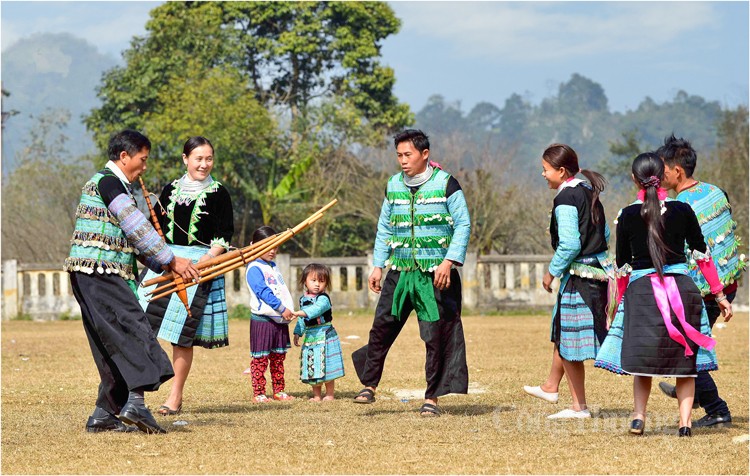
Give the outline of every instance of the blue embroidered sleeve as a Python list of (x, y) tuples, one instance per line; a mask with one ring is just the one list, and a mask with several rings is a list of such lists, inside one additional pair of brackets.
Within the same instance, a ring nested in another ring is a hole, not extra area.
[(604, 233), (605, 242), (608, 244), (611, 236), (611, 231), (608, 225), (605, 220)]
[(464, 263), (470, 236), (471, 230), (470, 216), (463, 191), (459, 190), (451, 195), (447, 200), (447, 205), (453, 224), (453, 235), (445, 259), (453, 261), (462, 264)]
[(293, 335), (298, 336), (303, 336), (306, 330), (306, 327), (304, 323), (304, 318), (297, 318), (295, 327), (293, 333)]
[(162, 267), (169, 264), (174, 258), (173, 252), (150, 224), (145, 215), (137, 209), (132, 198), (124, 193), (114, 198), (109, 204), (108, 208), (118, 221), (119, 225), (131, 245), (138, 250), (139, 254), (145, 259), (145, 264), (153, 271), (159, 273), (163, 271)]
[(560, 277), (569, 268), (571, 263), (579, 254), (581, 250), (580, 235), (578, 220), (578, 211), (576, 207), (569, 205), (558, 205), (554, 211), (557, 223), (559, 242), (549, 266), (549, 273), (556, 277)]
[(373, 255), (373, 263), (375, 267), (381, 268), (385, 267), (385, 262), (389, 257), (392, 249), (387, 245), (388, 240), (393, 236), (393, 231), (390, 224), (391, 206), (387, 199), (384, 199), (381, 209), (380, 217), (379, 217)]
[(256, 267), (250, 267), (246, 274), (246, 279), (248, 284), (259, 300), (264, 302), (274, 309), (281, 313), (286, 309), (283, 305), (281, 301), (266, 284), (262, 271)]
[(315, 301), (313, 304), (305, 306), (300, 309), (305, 312), (308, 318), (317, 318), (323, 315), (327, 311), (331, 309), (331, 301), (325, 296), (321, 295), (316, 297)]

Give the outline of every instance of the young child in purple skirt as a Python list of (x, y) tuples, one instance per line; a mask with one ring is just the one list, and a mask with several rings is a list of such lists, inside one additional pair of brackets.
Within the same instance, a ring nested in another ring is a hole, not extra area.
[[(250, 369), (253, 391), (253, 402), (264, 403), (271, 400), (266, 394), (265, 370), (270, 366), (274, 400), (287, 401), (295, 398), (285, 393), (284, 364), (287, 349), (291, 347), (288, 324), (294, 318), (293, 299), (274, 260), (279, 248), (273, 248), (259, 258), (248, 264), (246, 271), (246, 280), (251, 295), (250, 304), (251, 310), (250, 343), (251, 362)], [(263, 226), (254, 232), (251, 242), (256, 243), (277, 233), (271, 227)]]

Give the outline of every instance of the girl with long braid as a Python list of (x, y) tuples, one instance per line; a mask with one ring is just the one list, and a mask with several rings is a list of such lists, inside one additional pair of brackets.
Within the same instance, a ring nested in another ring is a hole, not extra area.
[[(608, 280), (607, 270), (612, 271), (612, 263), (607, 257), (609, 232), (599, 195), (606, 183), (604, 177), (595, 172), (580, 168), (577, 154), (570, 146), (563, 144), (551, 144), (542, 155), (543, 176), (551, 189), (557, 189), (550, 224), (551, 244), (555, 252), (542, 283), (545, 290), (552, 292), (551, 284), (556, 277), (560, 279), (558, 298), (552, 314), (551, 340), (554, 344), (552, 366), (547, 380), (540, 386), (524, 386), (526, 393), (553, 403), (558, 400), (558, 386), (565, 373), (573, 402), (571, 406), (547, 417), (551, 419), (591, 418), (586, 402), (584, 360), (594, 360), (606, 334), (606, 315)], [(588, 180), (584, 181), (575, 177), (579, 172)]]
[[(614, 320), (594, 365), (619, 374), (634, 375), (634, 410), (629, 432), (638, 436), (644, 433), (646, 410), (653, 376), (676, 377), (679, 408), (679, 436), (691, 436), (691, 415), (696, 374), (700, 370), (717, 370), (717, 365), (707, 316), (700, 292), (688, 274), (688, 260), (695, 260), (709, 284), (726, 319), (732, 315), (731, 305), (723, 293), (723, 288), (694, 213), (688, 204), (669, 199), (666, 190), (660, 187), (664, 172), (664, 162), (655, 154), (649, 152), (637, 156), (632, 165), (632, 177), (639, 189), (637, 200), (620, 211), (617, 219), (616, 250), (618, 305)], [(690, 250), (689, 257), (685, 251), (686, 241)]]

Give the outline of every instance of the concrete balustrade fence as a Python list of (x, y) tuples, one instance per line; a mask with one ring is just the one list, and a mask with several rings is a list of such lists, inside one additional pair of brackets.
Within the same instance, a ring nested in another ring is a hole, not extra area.
[[(476, 312), (515, 309), (552, 309), (556, 295), (548, 293), (542, 288), (542, 279), (552, 255), (482, 255), (469, 252), (463, 267), (459, 268), (462, 278), (464, 308)], [(80, 316), (80, 309), (72, 293), (68, 275), (56, 264), (27, 264), (8, 259), (2, 263), (2, 319), (7, 320), (21, 315), (41, 320), (57, 319), (63, 316)], [(297, 297), (303, 292), (298, 282), (304, 267), (313, 261), (330, 266), (332, 273), (330, 295), (336, 312), (373, 309), (379, 296), (369, 290), (367, 282), (372, 268), (372, 255), (357, 257), (295, 258), (289, 255), (279, 254), (276, 261), (293, 295)], [(227, 303), (230, 310), (240, 304), (247, 306), (249, 302), (249, 292), (245, 283), (244, 268), (225, 274)], [(747, 280), (743, 280), (735, 301), (735, 309), (748, 310), (748, 291)]]

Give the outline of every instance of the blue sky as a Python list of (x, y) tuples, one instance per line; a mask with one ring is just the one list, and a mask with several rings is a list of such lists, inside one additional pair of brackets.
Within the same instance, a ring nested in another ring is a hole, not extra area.
[[(576, 72), (602, 84), (613, 111), (633, 110), (646, 95), (658, 102), (671, 100), (680, 89), (730, 107), (748, 103), (748, 2), (389, 2), (402, 23), (401, 32), (383, 42), (383, 61), (396, 70), (396, 95), (418, 111), (432, 94), (440, 94), (450, 101), (460, 101), (465, 112), (480, 101), (488, 101), (500, 106), (513, 93), (521, 94), (533, 103), (556, 93), (558, 85)], [(2, 1), (0, 8), (2, 23), (2, 49), (35, 32), (69, 32), (94, 44), (101, 51), (117, 58), (132, 36), (143, 34), (149, 10), (163, 2), (22, 2)]]

